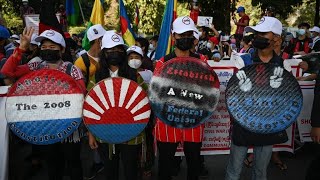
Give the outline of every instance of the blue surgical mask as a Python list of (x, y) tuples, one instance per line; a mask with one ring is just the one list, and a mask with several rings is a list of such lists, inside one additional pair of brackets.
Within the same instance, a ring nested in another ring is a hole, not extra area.
[(297, 32), (298, 35), (302, 36), (306, 34), (306, 30), (304, 29), (299, 29)]

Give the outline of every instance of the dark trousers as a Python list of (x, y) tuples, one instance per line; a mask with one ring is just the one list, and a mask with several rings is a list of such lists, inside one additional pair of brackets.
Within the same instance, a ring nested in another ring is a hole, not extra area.
[[(104, 168), (106, 179), (107, 180), (119, 180), (119, 163), (120, 157), (121, 155), (121, 160), (124, 167), (124, 171), (125, 179), (128, 180), (138, 180), (138, 162), (141, 145), (137, 145), (117, 144), (115, 146), (115, 154), (113, 154), (110, 158), (109, 149), (109, 144), (105, 143), (100, 143), (98, 149), (100, 156), (104, 163), (105, 169)], [(110, 153), (113, 153), (112, 150)]]
[(44, 149), (44, 153), (48, 167), (48, 170), (49, 180), (62, 180), (63, 178), (64, 173), (65, 169), (65, 165), (67, 165), (68, 174), (70, 175), (70, 179), (73, 180), (82, 180), (83, 178), (82, 170), (82, 166), (80, 158), (80, 143), (55, 143), (57, 144), (47, 145)]
[[(173, 173), (172, 171), (175, 167), (175, 154), (178, 144), (179, 143), (173, 143), (159, 142), (158, 140), (159, 160), (158, 166), (159, 174), (159, 180), (171, 180), (171, 176)], [(185, 142), (184, 143), (184, 151), (187, 163), (187, 167), (188, 171), (187, 176), (187, 180), (198, 180), (199, 172), (200, 174), (201, 159), (200, 155), (201, 143)]]
[(315, 154), (315, 159), (313, 159), (311, 163), (309, 165), (307, 169), (306, 176), (305, 180), (319, 180), (320, 178), (320, 165), (319, 167), (320, 161), (320, 145), (318, 144), (313, 144), (312, 147), (315, 150), (312, 152), (310, 152)]

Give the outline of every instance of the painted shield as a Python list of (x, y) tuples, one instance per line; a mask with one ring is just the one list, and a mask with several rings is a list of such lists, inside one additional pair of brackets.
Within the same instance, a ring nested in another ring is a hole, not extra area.
[(61, 141), (71, 135), (80, 125), (82, 118), (82, 107), (84, 97), (82, 91), (73, 78), (66, 74), (57, 70), (42, 69), (28, 74), (19, 79), (9, 90), (6, 105), (6, 118), (13, 133), (22, 139), (32, 144), (43, 145), (52, 144)]
[(109, 143), (116, 144), (122, 143), (128, 141), (137, 136), (143, 131), (147, 124), (151, 113), (151, 109), (147, 95), (147, 94), (136, 82), (123, 78), (109, 78), (101, 81), (93, 87), (85, 98), (83, 114), (85, 123), (89, 131), (97, 138)]
[(217, 76), (206, 63), (199, 59), (188, 57), (176, 58), (167, 62), (160, 68), (154, 72), (149, 89), (149, 98), (154, 112), (159, 119), (168, 125), (179, 128), (192, 128), (198, 126), (210, 117), (213, 113), (218, 103), (220, 93), (219, 88), (220, 84)]
[(228, 84), (226, 92), (226, 101), (228, 110), (235, 120), (237, 122), (246, 129), (252, 132), (263, 134), (275, 133), (286, 129), (295, 121), (300, 113), (302, 107), (303, 101), (302, 93), (299, 85), (294, 76), (282, 67), (271, 64), (261, 63), (263, 64), (255, 64), (243, 68), (233, 75)]

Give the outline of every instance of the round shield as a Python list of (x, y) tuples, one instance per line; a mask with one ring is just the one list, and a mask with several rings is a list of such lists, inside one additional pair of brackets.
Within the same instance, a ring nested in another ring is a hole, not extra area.
[(226, 101), (228, 110), (235, 120), (237, 122), (246, 129), (252, 132), (263, 134), (275, 133), (283, 130), (290, 126), (297, 118), (300, 113), (302, 107), (303, 101), (302, 93), (299, 85), (294, 76), (282, 67), (271, 64), (261, 63), (263, 64), (256, 64), (245, 67), (240, 70), (235, 74), (232, 77), (229, 81), (226, 91)]
[(96, 137), (106, 142), (113, 144), (119, 144), (128, 141), (137, 136), (142, 132), (148, 123), (151, 112), (149, 101), (146, 93), (136, 82), (123, 78), (109, 78), (99, 82), (90, 90), (85, 99), (83, 112), (84, 122), (91, 133)]
[(210, 68), (207, 64), (199, 59), (188, 57), (176, 58), (167, 62), (160, 68), (154, 72), (149, 89), (149, 98), (154, 112), (159, 119), (168, 125), (179, 128), (192, 128), (198, 126), (211, 116), (215, 109), (218, 103), (220, 93), (219, 88), (220, 84), (217, 76)]
[(44, 145), (59, 142), (71, 135), (79, 126), (81, 122), (82, 116), (83, 95), (82, 91), (73, 78), (66, 74), (57, 70), (43, 69), (28, 74), (19, 79), (9, 90), (6, 105), (6, 118), (13, 133), (22, 139), (33, 144)]

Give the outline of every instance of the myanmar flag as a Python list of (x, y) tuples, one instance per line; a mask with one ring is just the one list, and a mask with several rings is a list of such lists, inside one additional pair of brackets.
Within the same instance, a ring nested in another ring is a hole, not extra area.
[(69, 25), (74, 26), (78, 24), (78, 22), (80, 11), (79, 4), (78, 0), (66, 0), (66, 11), (68, 22)]
[(135, 45), (135, 35), (131, 27), (131, 24), (127, 14), (126, 11), (124, 4), (122, 0), (119, 0), (120, 10), (120, 22), (122, 35), (124, 40), (126, 44), (130, 46)]
[(166, 2), (166, 6), (163, 17), (162, 22), (159, 38), (158, 44), (163, 45), (161, 46), (157, 46), (155, 57), (155, 59), (159, 59), (164, 56), (168, 54), (172, 51), (173, 43), (172, 44), (171, 30), (172, 22), (176, 19), (177, 15), (176, 13), (177, 11), (177, 0), (167, 0)]
[[(99, 24), (104, 25), (104, 13), (103, 4), (104, 0), (95, 0), (95, 2), (92, 11), (90, 20), (87, 25), (87, 30), (92, 26), (96, 24)], [(82, 46), (83, 48), (88, 51), (90, 48), (90, 43), (88, 39), (86, 33), (84, 39), (83, 37)]]

